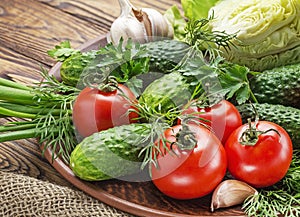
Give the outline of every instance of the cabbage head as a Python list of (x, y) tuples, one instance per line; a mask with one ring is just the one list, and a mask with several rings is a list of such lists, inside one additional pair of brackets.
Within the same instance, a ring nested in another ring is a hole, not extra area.
[(251, 70), (260, 71), (284, 65), (300, 62), (300, 0), (223, 0), (218, 2), (215, 6), (210, 9), (209, 14), (213, 19), (209, 24), (211, 31), (220, 31), (229, 34), (236, 34), (236, 38), (232, 42), (233, 44), (230, 48), (223, 51), (223, 56), (230, 61), (238, 64), (248, 66)]

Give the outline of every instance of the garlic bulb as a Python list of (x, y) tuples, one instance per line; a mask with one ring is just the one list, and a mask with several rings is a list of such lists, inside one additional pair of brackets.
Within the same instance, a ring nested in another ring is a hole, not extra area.
[(133, 6), (128, 0), (118, 0), (121, 8), (121, 13), (119, 17), (113, 22), (111, 26), (110, 31), (107, 37), (108, 42), (112, 42), (114, 44), (118, 44), (122, 37), (125, 42), (130, 38), (136, 42), (143, 43), (148, 42), (157, 37), (164, 37), (173, 38), (173, 29), (172, 27), (164, 16), (156, 10), (148, 8), (144, 8), (138, 9)]
[(252, 187), (246, 183), (241, 181), (235, 180), (226, 180), (222, 182), (221, 182), (214, 191), (212, 196), (211, 207), (211, 209), (212, 213), (215, 209), (228, 207), (241, 204), (249, 196), (258, 194), (257, 190)]

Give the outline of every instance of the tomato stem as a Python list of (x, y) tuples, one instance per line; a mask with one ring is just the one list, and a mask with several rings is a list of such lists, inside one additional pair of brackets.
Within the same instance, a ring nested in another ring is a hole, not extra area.
[(248, 118), (248, 129), (245, 130), (242, 134), (239, 141), (241, 145), (255, 146), (258, 141), (258, 137), (263, 134), (265, 134), (271, 131), (273, 131), (277, 133), (280, 137), (280, 133), (276, 130), (272, 128), (265, 131), (261, 131), (257, 130), (257, 126), (258, 120), (255, 121), (253, 125), (250, 118)]
[(183, 150), (191, 150), (195, 147), (197, 143), (197, 139), (196, 139), (194, 134), (189, 128), (187, 123), (183, 122), (182, 124), (182, 128), (176, 135), (176, 142), (175, 142), (180, 149)]
[(116, 77), (112, 76), (107, 76), (102, 83), (101, 83), (97, 85), (97, 89), (98, 89), (103, 92), (111, 92), (116, 91), (118, 87), (118, 83), (116, 79)]
[(258, 139), (259, 134), (260, 135), (259, 131), (257, 131), (256, 126), (256, 124), (254, 124), (255, 126), (253, 127), (250, 117), (248, 120), (248, 129), (245, 130), (242, 134), (239, 142), (243, 145), (253, 146), (257, 143)]

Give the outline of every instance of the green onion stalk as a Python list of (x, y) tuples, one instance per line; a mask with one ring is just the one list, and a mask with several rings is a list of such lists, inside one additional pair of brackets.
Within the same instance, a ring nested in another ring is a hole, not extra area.
[(42, 81), (29, 86), (6, 79), (0, 77), (0, 116), (4, 118), (14, 117), (20, 119), (16, 121), (8, 121), (0, 126), (0, 142), (2, 142), (32, 138), (38, 138), (40, 143), (43, 144), (43, 155), (46, 148), (51, 148), (52, 152), (52, 161), (56, 156), (61, 156), (64, 161), (68, 162), (70, 153), (77, 143), (76, 140), (74, 128), (72, 122), (72, 105), (79, 92), (77, 88), (66, 85), (60, 82), (52, 76), (48, 75), (48, 71), (42, 70), (41, 73), (43, 77)]

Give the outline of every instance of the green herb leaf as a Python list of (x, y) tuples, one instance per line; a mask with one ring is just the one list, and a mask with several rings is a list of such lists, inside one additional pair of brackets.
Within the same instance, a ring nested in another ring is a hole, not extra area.
[[(241, 66), (240, 65), (227, 62), (223, 63), (220, 63), (216, 70), (218, 72), (218, 76), (219, 80), (227, 99), (229, 99), (235, 96), (238, 104), (241, 104), (246, 102), (252, 95), (252, 91), (250, 87), (248, 79), (248, 75), (250, 71), (247, 67)], [(255, 101), (257, 100), (255, 99), (251, 99)]]
[(135, 76), (149, 72), (149, 65), (150, 57), (147, 56), (145, 47), (140, 45), (139, 43), (135, 43), (129, 40), (124, 45), (124, 41), (121, 39), (118, 45), (109, 44), (104, 47), (100, 48), (97, 52), (97, 56), (88, 64), (86, 68), (82, 73), (81, 77), (86, 83), (82, 84), (85, 86), (96, 83), (103, 82), (107, 76), (114, 76), (118, 83), (126, 83), (130, 79)]
[[(60, 156), (67, 164), (69, 161), (69, 155), (77, 143), (75, 135), (74, 127), (72, 123), (72, 109), (73, 103), (79, 92), (79, 90), (73, 87), (68, 86), (58, 81), (54, 76), (50, 76), (46, 70), (42, 69), (41, 74), (44, 78), (41, 82), (28, 86), (29, 90), (25, 88), (21, 88), (20, 85), (16, 85), (10, 84), (10, 90), (6, 96), (0, 96), (1, 103), (0, 110), (5, 113), (6, 116), (11, 117), (27, 118), (31, 119), (23, 122), (11, 122), (6, 126), (1, 126), (0, 142), (9, 141), (19, 139), (38, 137), (40, 143), (44, 145), (44, 150), (50, 148), (53, 152), (52, 158)], [(3, 82), (0, 86), (0, 88), (7, 88), (7, 82)], [(16, 101), (16, 96), (27, 101)]]
[(133, 77), (126, 82), (126, 86), (133, 92), (136, 97), (140, 96), (142, 93), (142, 91), (141, 91), (143, 87), (143, 80), (139, 78), (135, 77)]
[(286, 217), (296, 217), (300, 216), (300, 193), (299, 195), (300, 187), (300, 150), (295, 150), (293, 154), (293, 159), (289, 169), (287, 173), (283, 179), (278, 183), (274, 185), (267, 189), (261, 189), (258, 194), (246, 199), (242, 207), (247, 215), (247, 216), (266, 217), (264, 216), (273, 217), (283, 216)]
[(191, 46), (195, 47), (195, 48), (205, 52), (205, 56), (208, 56), (212, 61), (220, 56), (220, 48), (227, 50), (232, 44), (232, 40), (237, 36), (234, 34), (228, 34), (223, 31), (211, 31), (211, 30), (208, 24), (214, 19), (213, 14), (211, 17), (191, 20), (187, 23), (185, 30), (186, 32), (184, 40)]
[(189, 19), (198, 19), (205, 18), (208, 16), (208, 12), (212, 6), (214, 6), (216, 2), (220, 1), (218, 0), (181, 0), (181, 2), (184, 12), (185, 16)]
[(75, 49), (71, 48), (70, 42), (68, 41), (64, 41), (57, 45), (52, 49), (48, 51), (47, 50), (48, 55), (58, 61), (63, 61), (69, 57), (75, 54), (80, 53), (80, 51)]

